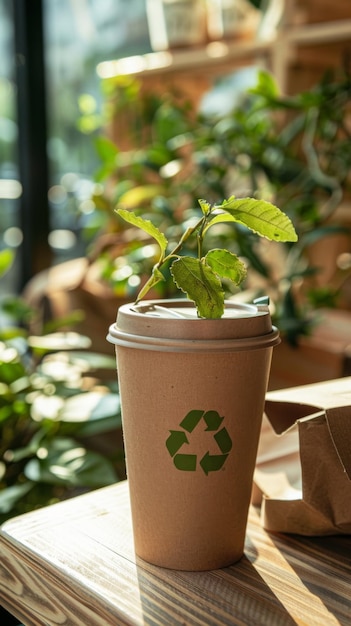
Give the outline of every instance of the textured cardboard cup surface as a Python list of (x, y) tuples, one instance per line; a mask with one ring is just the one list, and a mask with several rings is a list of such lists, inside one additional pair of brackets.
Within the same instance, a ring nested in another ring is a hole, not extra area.
[[(138, 556), (154, 564), (175, 569), (205, 570), (228, 566), (242, 557), (256, 456), (273, 346), (278, 340), (278, 332), (272, 328), (268, 312), (256, 311), (265, 332), (267, 346), (259, 333), (248, 349), (242, 349), (242, 337), (231, 341), (228, 336), (222, 340), (223, 352), (219, 350), (216, 328), (224, 320), (211, 320), (211, 333), (205, 339), (182, 341), (182, 350), (169, 348), (174, 337), (163, 338), (168, 349), (163, 349), (157, 336), (155, 346), (140, 344), (139, 336), (133, 335), (133, 324), (138, 327), (134, 312), (125, 338), (118, 313), (118, 339), (114, 324), (112, 339), (116, 345), (117, 367), (120, 388), (127, 471), (130, 491), (135, 549)], [(181, 327), (185, 320), (174, 319), (167, 332), (181, 339)], [(149, 318), (149, 338), (156, 334), (155, 327), (164, 325), (164, 320)], [(237, 325), (253, 327), (246, 317), (232, 320), (237, 336)], [(209, 320), (191, 320), (197, 325)], [(193, 347), (198, 340), (200, 348)]]

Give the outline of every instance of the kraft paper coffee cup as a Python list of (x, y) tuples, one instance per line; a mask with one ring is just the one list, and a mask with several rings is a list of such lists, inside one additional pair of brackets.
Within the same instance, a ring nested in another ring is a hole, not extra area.
[(161, 300), (121, 306), (116, 321), (109, 329), (108, 340), (115, 344), (120, 391), (127, 474), (130, 492), (135, 550), (137, 555), (148, 562), (165, 567), (184, 570), (207, 570), (227, 566), (240, 559), (243, 553), (248, 511), (265, 397), (267, 388), (273, 347), (279, 343), (279, 332), (272, 326), (268, 307), (227, 302), (225, 316), (219, 320), (197, 319), (193, 304), (186, 300)]

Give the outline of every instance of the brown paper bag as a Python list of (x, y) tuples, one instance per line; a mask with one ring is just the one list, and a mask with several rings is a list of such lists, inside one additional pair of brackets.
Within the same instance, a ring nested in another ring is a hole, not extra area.
[(351, 377), (266, 393), (265, 414), (255, 473), (256, 503), (258, 490), (261, 494), (262, 500), (261, 514), (263, 526), (269, 531), (314, 535), (347, 534), (351, 532)]

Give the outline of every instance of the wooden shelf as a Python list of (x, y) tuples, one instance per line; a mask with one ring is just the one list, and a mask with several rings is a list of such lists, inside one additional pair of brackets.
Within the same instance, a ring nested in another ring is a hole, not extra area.
[(291, 44), (313, 44), (333, 42), (338, 41), (351, 40), (351, 19), (346, 19), (329, 22), (323, 22), (303, 25), (284, 31), (283, 36)]
[(240, 62), (252, 63), (254, 58), (271, 54), (273, 40), (264, 42), (256, 42), (250, 41), (240, 42), (236, 41), (230, 42), (219, 41), (210, 43), (204, 47), (191, 49), (172, 51), (156, 52), (103, 62), (98, 65), (97, 72), (101, 79), (111, 78), (118, 75), (157, 74), (162, 74), (182, 71), (191, 72), (195, 69), (205, 69), (215, 68)]
[(282, 89), (286, 90), (288, 83), (287, 78), (289, 68), (297, 57), (299, 47), (307, 46), (312, 47), (324, 46), (325, 50), (321, 57), (318, 48), (316, 56), (320, 63), (328, 64), (328, 50), (326, 46), (332, 44), (346, 45), (351, 44), (351, 19), (323, 22), (293, 26), (286, 24), (279, 29), (274, 37), (261, 41), (257, 39), (239, 39), (228, 41), (216, 41), (199, 48), (182, 49), (170, 51), (156, 52), (103, 62), (98, 65), (97, 72), (100, 78), (105, 79), (120, 75), (132, 75), (142, 77), (143, 81), (149, 76), (178, 76), (190, 75), (200, 70), (204, 75), (211, 78), (247, 65), (258, 64), (271, 69)]

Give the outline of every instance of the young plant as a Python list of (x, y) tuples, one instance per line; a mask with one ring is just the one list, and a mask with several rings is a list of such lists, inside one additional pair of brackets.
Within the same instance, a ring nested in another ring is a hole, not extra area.
[[(160, 249), (159, 259), (153, 268), (152, 274), (139, 293), (135, 302), (139, 302), (156, 284), (166, 279), (161, 269), (170, 266), (170, 273), (177, 288), (186, 294), (188, 298), (194, 302), (197, 309), (198, 316), (202, 318), (221, 318), (224, 312), (225, 296), (222, 280), (228, 280), (239, 286), (245, 278), (247, 272), (245, 264), (234, 254), (226, 249), (214, 248), (203, 255), (204, 239), (210, 228), (218, 223), (231, 222), (245, 226), (258, 235), (273, 241), (286, 242), (297, 242), (297, 235), (289, 217), (278, 208), (269, 202), (252, 198), (236, 198), (232, 196), (219, 205), (213, 205), (200, 198), (201, 217), (185, 231), (176, 245), (168, 252), (169, 242), (163, 233), (151, 222), (126, 209), (120, 208), (116, 210), (117, 214), (130, 224), (141, 229), (156, 240)], [(182, 254), (183, 245), (191, 238), (197, 238), (197, 257)]]

